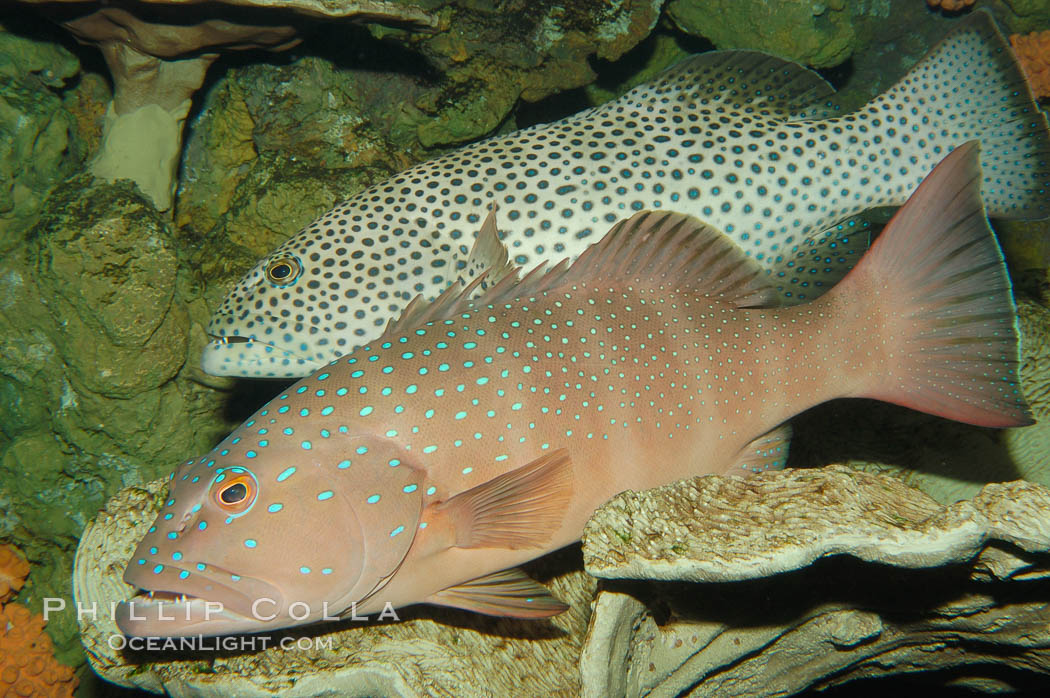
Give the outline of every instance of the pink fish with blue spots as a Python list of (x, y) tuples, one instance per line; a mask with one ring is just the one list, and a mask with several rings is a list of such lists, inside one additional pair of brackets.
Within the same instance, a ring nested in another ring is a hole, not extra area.
[(978, 147), (973, 141), (953, 151), (924, 181), (852, 271), (826, 294), (807, 304), (780, 308), (764, 270), (717, 231), (685, 215), (646, 211), (620, 223), (575, 261), (517, 279), (512, 273), (473, 301), (468, 290), (446, 292), (432, 305), (415, 304), (375, 342), (319, 370), (278, 395), (208, 454), (183, 464), (173, 475), (164, 508), (130, 560), (124, 579), (143, 592), (118, 610), (118, 627), (130, 636), (208, 635), (262, 631), (420, 603), (441, 604), (494, 615), (544, 618), (566, 608), (516, 566), (579, 539), (590, 513), (619, 491), (644, 489), (700, 474), (746, 474), (785, 464), (788, 418), (818, 403), (843, 396), (876, 398), (981, 426), (1004, 427), (1031, 423), (1018, 386), (1018, 341), (1010, 282), (981, 204)]

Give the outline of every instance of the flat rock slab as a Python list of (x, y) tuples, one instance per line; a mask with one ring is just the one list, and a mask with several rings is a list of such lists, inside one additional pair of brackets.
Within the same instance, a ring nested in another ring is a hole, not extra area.
[(805, 567), (820, 557), (845, 553), (863, 560), (913, 568), (929, 567), (969, 561), (991, 540), (1006, 541), (1027, 552), (1043, 552), (1050, 549), (1050, 488), (1025, 481), (987, 484), (974, 498), (943, 507), (927, 495), (892, 477), (831, 466), (826, 468), (766, 472), (750, 478), (707, 476), (641, 492), (624, 492), (610, 500), (588, 521), (583, 538), (586, 571), (597, 577), (708, 582), (753, 579)]
[(733, 697), (784, 696), (859, 680), (907, 675), (935, 686), (953, 685), (984, 692), (1045, 689), (1050, 662), (1050, 488), (1022, 481), (986, 485), (973, 499), (944, 506), (895, 478), (832, 466), (824, 469), (768, 472), (749, 479), (709, 476), (640, 493), (622, 493), (601, 508), (587, 525), (584, 542), (585, 565), (590, 573), (608, 579), (597, 598), (581, 660), (582, 696), (675, 695)]

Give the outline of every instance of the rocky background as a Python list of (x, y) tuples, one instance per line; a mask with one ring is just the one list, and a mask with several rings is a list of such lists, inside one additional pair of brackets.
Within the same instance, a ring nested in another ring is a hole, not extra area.
[[(563, 0), (421, 0), (416, 4), (440, 19), (431, 32), (299, 18), (304, 43), (284, 53), (249, 52), (222, 57), (211, 69), (187, 122), (175, 210), (161, 213), (128, 182), (103, 183), (84, 172), (98, 145), (111, 88), (105, 65), (94, 48), (75, 43), (61, 28), (15, 3), (0, 8), (0, 539), (21, 547), (33, 569), (19, 600), (38, 612), (45, 596), (71, 597), (72, 556), (81, 530), (116, 490), (150, 481), (209, 447), (278, 388), (276, 384), (206, 377), (197, 366), (210, 313), (228, 289), (258, 258), (338, 201), (415, 163), (477, 138), (557, 118), (613, 97), (690, 52), (715, 48), (760, 48), (820, 69), (842, 92), (843, 107), (856, 107), (894, 81), (949, 29), (956, 13), (928, 7), (924, 0)], [(901, 411), (871, 412), (839, 407), (802, 420), (795, 465), (854, 458), (902, 465), (947, 464), (982, 452), (1005, 454), (998, 434), (924, 419), (920, 445)], [(1000, 227), (1020, 292), (1046, 305), (1050, 232), (1043, 223)], [(1050, 6), (1043, 0), (980, 0), (1007, 33), (1050, 29)], [(62, 614), (47, 625), (60, 661), (80, 668), (83, 693), (98, 690), (85, 668), (73, 614)], [(851, 424), (858, 438), (824, 442), (829, 425)]]

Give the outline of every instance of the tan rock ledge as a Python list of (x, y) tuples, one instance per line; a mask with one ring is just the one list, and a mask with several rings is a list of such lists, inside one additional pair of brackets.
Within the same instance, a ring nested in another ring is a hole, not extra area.
[[(668, 581), (655, 584), (610, 582), (599, 593), (581, 660), (583, 695), (772, 696), (824, 688), (860, 679), (915, 674), (935, 684), (956, 683), (981, 691), (1030, 688), (1050, 675), (1050, 489), (1023, 481), (988, 484), (973, 499), (944, 506), (895, 478), (832, 466), (824, 469), (771, 472), (748, 479), (708, 476), (639, 493), (621, 493), (596, 513), (584, 532), (586, 570), (599, 577)], [(1007, 685), (1004, 673), (1019, 683)]]
[(926, 495), (894, 478), (832, 466), (823, 469), (770, 472), (749, 479), (709, 476), (657, 488), (641, 493), (625, 492), (612, 499), (591, 518), (583, 534), (586, 571), (597, 577), (709, 582), (752, 579), (804, 567), (820, 557), (841, 554), (902, 567), (922, 568), (969, 561), (991, 540), (1007, 541), (1030, 553), (1050, 550), (1050, 488), (1024, 481), (987, 484), (975, 498), (943, 507)]

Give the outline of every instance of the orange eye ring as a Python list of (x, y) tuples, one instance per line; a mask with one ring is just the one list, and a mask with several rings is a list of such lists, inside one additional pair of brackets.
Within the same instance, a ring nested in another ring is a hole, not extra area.
[(251, 509), (256, 500), (259, 489), (257, 481), (253, 473), (245, 468), (234, 467), (221, 470), (217, 473), (212, 489), (212, 499), (217, 507), (231, 517), (236, 517), (242, 515)]
[(279, 287), (283, 287), (291, 285), (298, 279), (302, 272), (303, 266), (296, 257), (289, 255), (273, 259), (267, 265), (265, 272), (268, 281), (273, 284)]

